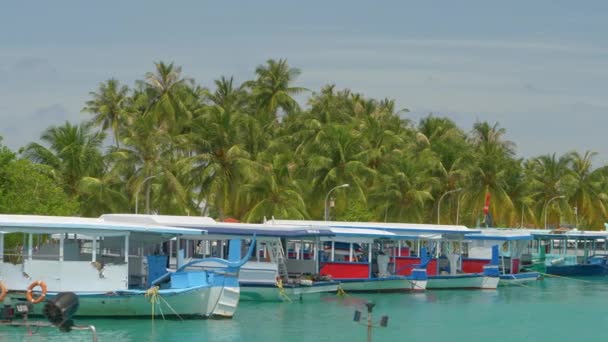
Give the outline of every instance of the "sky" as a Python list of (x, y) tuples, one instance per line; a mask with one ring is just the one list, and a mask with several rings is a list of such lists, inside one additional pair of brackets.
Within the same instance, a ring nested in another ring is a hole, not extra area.
[(233, 76), (239, 82), (254, 78), (254, 68), (269, 59), (286, 58), (290, 65), (303, 71), (295, 84), (317, 92), (326, 83), (359, 92), (369, 97), (395, 99), (399, 108), (408, 108), (406, 116), (415, 122), (430, 113), (450, 118), (467, 132), (477, 120), (497, 123), (507, 130), (506, 138), (516, 143), (518, 156), (528, 158), (543, 154), (594, 151), (597, 165), (608, 163), (608, 145), (604, 136), (608, 120), (608, 2), (604, 1), (405, 1), (288, 1), (95, 1), (51, 1), (14, 1), (3, 3), (0, 13), (0, 134), (3, 144), (14, 150), (38, 139), (46, 128), (66, 122), (80, 122), (90, 117), (80, 111), (101, 82), (113, 77), (130, 86), (153, 68), (156, 61), (172, 62), (183, 67), (183, 74), (210, 88), (219, 76)]

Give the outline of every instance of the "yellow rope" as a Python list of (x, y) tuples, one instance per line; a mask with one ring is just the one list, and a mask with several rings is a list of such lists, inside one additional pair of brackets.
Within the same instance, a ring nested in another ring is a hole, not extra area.
[(145, 292), (145, 297), (149, 297), (149, 300), (152, 305), (151, 310), (152, 320), (154, 320), (155, 316), (155, 307), (158, 302), (159, 302), (158, 298), (160, 297), (159, 292), (159, 286), (155, 286), (150, 288)]
[(282, 279), (278, 277), (276, 278), (275, 284), (279, 290), (279, 295), (282, 299), (290, 302), (292, 301), (286, 293), (285, 288), (284, 290)]

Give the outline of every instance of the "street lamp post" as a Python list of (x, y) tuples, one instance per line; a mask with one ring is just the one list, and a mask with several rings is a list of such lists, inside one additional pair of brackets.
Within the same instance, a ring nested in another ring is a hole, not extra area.
[[(138, 214), (138, 195), (141, 189), (145, 182), (158, 176), (159, 174), (155, 175), (153, 175), (146, 178), (139, 184), (136, 190), (135, 195), (135, 214)], [(146, 213), (149, 214), (149, 193), (147, 193), (146, 200)]]
[(459, 215), (460, 205), (461, 195), (458, 195), (457, 200), (457, 206), (456, 221), (456, 225), (460, 224), (459, 223)]
[(335, 190), (339, 188), (344, 188), (349, 187), (349, 184), (343, 184), (333, 188), (328, 191), (326, 197), (325, 196), (324, 209), (324, 220), (327, 221), (328, 221), (329, 217), (329, 211), (328, 202), (330, 194)]
[(553, 200), (561, 198), (565, 198), (564, 194), (559, 196), (556, 196), (550, 199), (545, 203), (544, 214), (544, 228), (547, 229), (547, 211), (549, 203)]
[(442, 199), (447, 195), (452, 193), (461, 191), (464, 189), (460, 188), (455, 189), (451, 190), (450, 190), (444, 193), (440, 198), (438, 202), (438, 207), (437, 220), (437, 224), (440, 224), (440, 207)]

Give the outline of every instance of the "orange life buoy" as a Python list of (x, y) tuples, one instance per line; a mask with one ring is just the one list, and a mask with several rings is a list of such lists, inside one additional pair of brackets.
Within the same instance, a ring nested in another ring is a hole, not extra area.
[[(32, 282), (29, 286), (28, 286), (26, 294), (26, 299), (30, 302), (34, 304), (41, 303), (39, 302), (43, 301), (47, 293), (47, 287), (44, 281), (38, 281), (40, 280)], [(41, 288), (41, 292), (42, 292), (40, 296), (36, 298), (34, 298), (32, 293), (34, 288), (39, 286)]]
[(8, 292), (8, 290), (6, 286), (3, 282), (0, 282), (0, 302), (2, 302), (6, 296)]

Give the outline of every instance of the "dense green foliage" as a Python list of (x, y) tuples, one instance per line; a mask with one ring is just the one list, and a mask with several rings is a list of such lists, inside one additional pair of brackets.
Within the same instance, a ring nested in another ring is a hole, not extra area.
[(18, 160), (15, 155), (6, 148), (0, 145), (0, 213), (52, 215), (74, 215), (78, 213), (78, 203), (69, 197), (58, 184), (62, 180), (56, 177), (53, 169), (45, 165), (35, 164), (27, 160)]
[[(23, 150), (23, 158), (48, 166), (71, 200), (79, 202), (80, 215), (93, 216), (110, 212), (156, 212), (164, 214), (198, 215), (202, 212), (221, 218), (232, 217), (244, 221), (259, 222), (265, 217), (323, 219), (326, 193), (336, 186), (347, 183), (351, 186), (331, 192), (335, 205), (329, 212), (332, 219), (433, 223), (458, 223), (473, 226), (483, 219), (484, 202), (487, 194), (491, 196), (489, 210), (496, 226), (543, 226), (545, 214), (550, 225), (572, 223), (587, 229), (601, 229), (607, 216), (608, 180), (605, 167), (592, 168), (593, 153), (569, 153), (562, 156), (544, 155), (526, 160), (516, 157), (515, 144), (506, 138), (506, 131), (497, 124), (478, 122), (467, 133), (449, 119), (429, 115), (416, 124), (407, 119), (407, 110), (399, 110), (391, 99), (373, 99), (329, 84), (316, 92), (296, 86), (300, 71), (289, 66), (285, 60), (269, 60), (256, 68), (254, 79), (239, 84), (232, 78), (221, 77), (208, 88), (183, 75), (180, 67), (160, 62), (155, 69), (129, 87), (114, 79), (103, 82), (86, 103), (82, 111), (91, 114), (89, 122), (81, 125), (67, 124), (47, 129), (42, 136), (42, 144), (32, 143)], [(14, 212), (40, 212), (25, 203)], [(106, 135), (113, 140), (105, 152), (102, 146)], [(304, 108), (297, 102), (297, 96), (307, 96)]]

